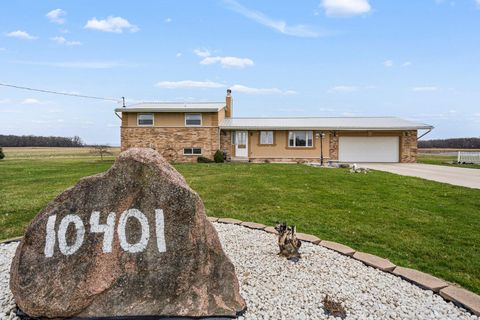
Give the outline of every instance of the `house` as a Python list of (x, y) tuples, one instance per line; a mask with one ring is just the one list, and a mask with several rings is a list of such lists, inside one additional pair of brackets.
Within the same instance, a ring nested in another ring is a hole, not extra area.
[(292, 118), (234, 118), (231, 91), (227, 90), (226, 102), (190, 103), (143, 103), (115, 109), (116, 114), (121, 118), (121, 149), (125, 150), (131, 147), (153, 147), (171, 161), (182, 162), (195, 162), (200, 155), (212, 159), (217, 150), (223, 151), (228, 160), (258, 162), (317, 162), (321, 161), (360, 162), (416, 162), (417, 152), (417, 138), (419, 130), (426, 130), (425, 134), (432, 130), (433, 126), (393, 117), (320, 117)]

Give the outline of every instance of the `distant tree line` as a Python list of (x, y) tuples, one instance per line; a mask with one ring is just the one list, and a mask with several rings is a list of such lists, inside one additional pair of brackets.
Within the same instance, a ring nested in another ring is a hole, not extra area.
[(480, 149), (480, 138), (457, 138), (445, 139), (423, 140), (418, 140), (418, 147), (423, 148), (449, 148), (472, 149)]
[(80, 147), (84, 146), (84, 144), (80, 137), (76, 136), (72, 137), (42, 136), (38, 136), (28, 135), (23, 136), (11, 135), (0, 135), (0, 146), (3, 147)]

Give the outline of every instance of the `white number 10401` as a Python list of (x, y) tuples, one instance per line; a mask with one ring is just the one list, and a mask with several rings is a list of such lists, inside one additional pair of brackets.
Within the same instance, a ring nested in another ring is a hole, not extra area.
[[(85, 236), (85, 227), (80, 217), (74, 214), (70, 214), (63, 217), (59, 224), (58, 231), (55, 231), (56, 219), (56, 214), (48, 217), (46, 229), (46, 239), (44, 253), (46, 257), (53, 257), (56, 241), (58, 238), (58, 246), (61, 253), (65, 255), (72, 255), (82, 246)], [(150, 228), (148, 219), (139, 209), (129, 209), (124, 211), (121, 215), (116, 229), (121, 247), (125, 252), (136, 253), (144, 251), (148, 244), (150, 236)], [(103, 242), (102, 249), (104, 253), (108, 253), (112, 251), (112, 246), (115, 230), (116, 213), (112, 212), (108, 214), (105, 224), (100, 224), (100, 211), (92, 211), (90, 218), (90, 233), (103, 233)], [(158, 251), (161, 253), (166, 252), (166, 248), (164, 230), (164, 215), (162, 209), (155, 209), (155, 232)], [(126, 233), (127, 221), (130, 219), (136, 219), (139, 223), (141, 227), (140, 239), (135, 243), (128, 243)], [(67, 230), (72, 223), (76, 233), (73, 244), (67, 244)]]

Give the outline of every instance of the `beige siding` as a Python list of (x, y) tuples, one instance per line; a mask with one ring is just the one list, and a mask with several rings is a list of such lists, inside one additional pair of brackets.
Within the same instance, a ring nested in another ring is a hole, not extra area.
[(217, 115), (218, 119), (218, 124), (220, 124), (225, 118), (225, 108), (222, 108), (218, 113)]
[[(274, 145), (260, 145), (260, 131), (251, 131), (249, 134), (249, 158), (266, 158), (270, 157), (275, 158), (311, 158), (320, 159), (320, 137), (317, 137), (317, 131), (313, 131), (314, 138), (313, 147), (288, 147), (288, 131), (274, 131)], [(325, 159), (329, 159), (329, 138), (327, 133), (323, 141), (323, 155)]]
[[(154, 127), (185, 127), (185, 113), (163, 112), (154, 113)], [(219, 125), (219, 115), (214, 112), (209, 113), (202, 113), (202, 126), (209, 127), (213, 126), (215, 127)], [(122, 122), (122, 126), (137, 127), (137, 117), (138, 113), (123, 113), (122, 118), (128, 119), (123, 121)]]

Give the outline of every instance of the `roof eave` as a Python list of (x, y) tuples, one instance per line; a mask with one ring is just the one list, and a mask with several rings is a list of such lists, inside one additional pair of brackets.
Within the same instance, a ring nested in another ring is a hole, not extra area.
[(186, 107), (178, 108), (163, 109), (155, 108), (132, 108), (124, 107), (126, 108), (121, 107), (123, 108), (116, 108), (115, 111), (116, 112), (134, 113), (135, 112), (156, 112), (161, 113), (182, 112), (217, 112), (224, 108), (223, 107), (219, 108), (184, 108)]
[(425, 126), (393, 127), (297, 127), (271, 127), (249, 126), (220, 126), (220, 129), (227, 130), (334, 130), (338, 131), (342, 130), (347, 131), (357, 131), (361, 130), (382, 131), (390, 131), (399, 130), (403, 131), (410, 130), (430, 130), (434, 128), (433, 126)]

